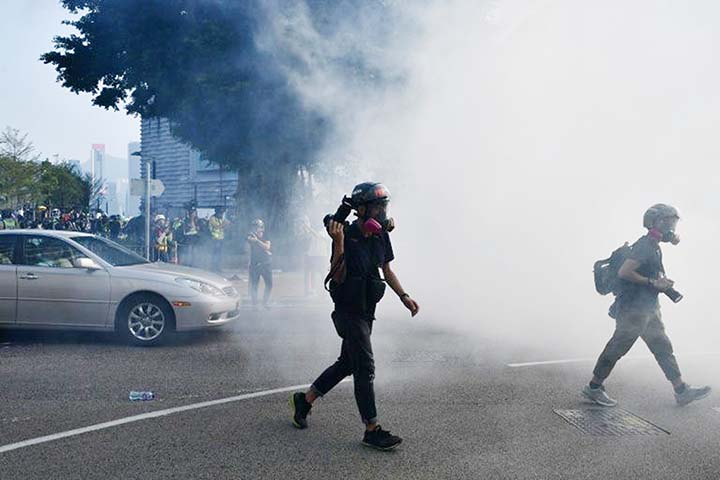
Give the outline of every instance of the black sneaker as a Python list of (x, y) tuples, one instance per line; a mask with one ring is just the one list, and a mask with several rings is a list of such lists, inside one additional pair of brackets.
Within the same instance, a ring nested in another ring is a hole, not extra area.
[(366, 430), (362, 442), (363, 445), (379, 450), (386, 451), (393, 449), (402, 443), (402, 439), (400, 437), (393, 435), (388, 431), (384, 430), (377, 424), (375, 430), (371, 431)]
[(308, 424), (306, 418), (311, 411), (312, 405), (306, 401), (304, 392), (295, 392), (290, 398), (290, 404), (293, 415), (292, 424), (299, 429), (304, 429), (308, 427)]

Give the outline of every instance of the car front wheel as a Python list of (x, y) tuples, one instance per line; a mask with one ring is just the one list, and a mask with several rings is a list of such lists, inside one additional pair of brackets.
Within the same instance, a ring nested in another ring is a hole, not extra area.
[(165, 301), (158, 297), (150, 295), (138, 295), (126, 301), (118, 313), (116, 325), (119, 334), (131, 343), (144, 346), (156, 345), (165, 339), (173, 329), (174, 320), (172, 311)]

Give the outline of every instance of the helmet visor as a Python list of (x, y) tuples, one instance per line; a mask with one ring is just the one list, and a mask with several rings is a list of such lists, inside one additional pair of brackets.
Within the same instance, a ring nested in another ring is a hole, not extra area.
[(374, 201), (367, 204), (367, 216), (375, 219), (382, 223), (387, 219), (389, 201), (386, 198), (381, 200)]

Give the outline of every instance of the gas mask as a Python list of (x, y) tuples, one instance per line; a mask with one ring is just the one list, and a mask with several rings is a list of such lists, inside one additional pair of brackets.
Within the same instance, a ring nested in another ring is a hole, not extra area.
[(678, 220), (676, 217), (668, 217), (660, 220), (652, 231), (654, 235), (659, 241), (676, 245), (680, 242), (680, 237), (675, 232)]
[(361, 218), (364, 230), (374, 235), (378, 235), (384, 231), (391, 232), (394, 228), (394, 223), (393, 219), (388, 217), (387, 213), (388, 205), (388, 200), (382, 201), (366, 205), (366, 213), (364, 218)]

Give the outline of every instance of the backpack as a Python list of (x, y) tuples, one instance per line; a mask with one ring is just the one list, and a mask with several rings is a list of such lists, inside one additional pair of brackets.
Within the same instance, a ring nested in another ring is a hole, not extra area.
[(618, 277), (618, 273), (621, 267), (631, 252), (631, 248), (627, 241), (622, 246), (613, 251), (609, 258), (596, 261), (593, 268), (595, 287), (597, 292), (601, 295), (606, 295), (610, 293), (617, 296), (620, 293), (621, 283)]

